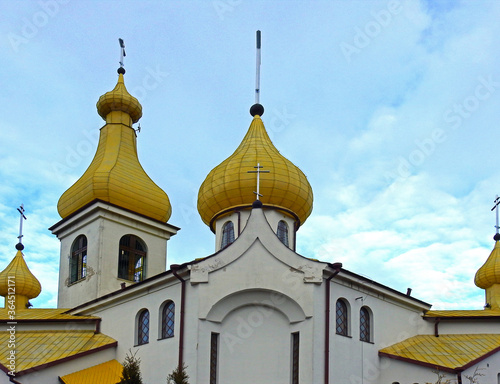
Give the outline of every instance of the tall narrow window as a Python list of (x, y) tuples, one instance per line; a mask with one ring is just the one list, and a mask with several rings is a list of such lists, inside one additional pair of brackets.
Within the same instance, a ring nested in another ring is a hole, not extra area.
[(296, 333), (292, 333), (292, 378), (291, 383), (294, 384), (299, 384), (299, 332), (294, 332)]
[(235, 241), (234, 228), (233, 222), (229, 221), (224, 224), (222, 231), (222, 234), (221, 249), (223, 249)]
[(211, 334), (210, 353), (210, 379), (209, 384), (217, 384), (218, 359), (218, 350), (219, 338), (219, 334), (217, 333), (212, 332)]
[(140, 345), (145, 344), (149, 342), (149, 332), (150, 324), (149, 311), (146, 309), (139, 314), (137, 325), (137, 344)]
[(336, 305), (336, 333), (340, 335), (347, 336), (348, 334), (348, 311), (346, 303), (341, 299), (338, 299)]
[(277, 229), (277, 235), (279, 239), (282, 243), (288, 247), (289, 246), (288, 233), (288, 226), (285, 221), (281, 220), (282, 221), (279, 221)]
[(162, 331), (161, 338), (169, 338), (174, 336), (175, 314), (175, 305), (173, 301), (168, 301), (163, 307), (161, 317), (162, 321), (162, 325), (161, 329)]
[(362, 307), (360, 311), (360, 339), (361, 341), (370, 342), (371, 340), (370, 314), (369, 310), (365, 307)]
[(124, 279), (137, 282), (144, 280), (145, 276), (146, 250), (145, 244), (143, 243), (141, 239), (133, 235), (125, 235), (120, 240), (119, 254), (118, 277)]
[(72, 246), (70, 260), (70, 273), (69, 284), (73, 283), (81, 279), (85, 278), (86, 274), (87, 264), (87, 238), (83, 235), (79, 235), (75, 240)]

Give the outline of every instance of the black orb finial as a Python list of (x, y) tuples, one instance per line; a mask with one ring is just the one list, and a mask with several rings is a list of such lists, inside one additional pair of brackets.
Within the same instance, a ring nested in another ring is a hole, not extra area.
[(252, 208), (262, 208), (263, 205), (261, 201), (259, 200), (255, 200), (252, 205)]
[(18, 245), (17, 243), (15, 247), (16, 249), (17, 250), (22, 251), (24, 249), (24, 245), (22, 243), (18, 243)]
[(500, 239), (500, 233), (496, 233), (493, 238), (495, 241), (499, 241)]
[(252, 116), (256, 116), (257, 115), (262, 116), (264, 113), (264, 107), (260, 104), (259, 103), (252, 105), (252, 107), (250, 109), (250, 113)]
[(125, 74), (126, 71), (125, 70), (123, 67), (119, 67), (117, 71), (119, 75), (120, 74)]

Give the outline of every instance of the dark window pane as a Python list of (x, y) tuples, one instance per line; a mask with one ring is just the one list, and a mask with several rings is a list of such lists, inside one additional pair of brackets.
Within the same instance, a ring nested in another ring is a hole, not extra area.
[(170, 302), (163, 307), (162, 316), (162, 338), (168, 338), (174, 336), (175, 314), (175, 304), (172, 302)]
[(210, 357), (210, 384), (217, 384), (217, 375), (218, 355), (218, 344), (219, 334), (217, 333), (213, 333), (211, 334)]
[(288, 233), (288, 227), (285, 221), (284, 222), (283, 220), (278, 223), (277, 234), (278, 237), (282, 243), (288, 247), (289, 246)]
[(366, 308), (362, 307), (360, 311), (360, 340), (369, 342), (371, 337), (370, 332), (370, 316), (369, 312)]
[(291, 379), (292, 384), (299, 384), (299, 333), (297, 332), (292, 334), (292, 381)]
[(347, 336), (348, 334), (348, 321), (347, 306), (342, 300), (338, 300), (336, 304), (336, 333), (342, 335)]
[(139, 345), (144, 344), (149, 342), (149, 310), (145, 310), (140, 314), (138, 324), (138, 343)]
[(229, 221), (224, 224), (223, 228), (221, 245), (221, 249), (225, 248), (233, 242), (234, 242), (235, 238), (234, 231), (234, 227), (233, 223)]

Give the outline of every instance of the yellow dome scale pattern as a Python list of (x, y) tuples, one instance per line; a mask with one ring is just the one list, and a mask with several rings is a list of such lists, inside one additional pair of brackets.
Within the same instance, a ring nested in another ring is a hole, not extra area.
[(25, 261), (21, 250), (18, 250), (15, 256), (9, 264), (0, 274), (0, 296), (7, 297), (11, 295), (16, 295), (16, 307), (23, 308), (30, 298), (31, 299), (35, 298), (41, 293), (41, 285), (37, 278), (32, 273), (29, 269)]
[(142, 115), (142, 108), (137, 99), (129, 94), (125, 86), (123, 74), (125, 70), (121, 69), (116, 87), (101, 97), (97, 104), (98, 113), (107, 122), (101, 129), (97, 151), (90, 165), (81, 178), (74, 183), (61, 197), (58, 203), (58, 212), (63, 219), (90, 203), (97, 200), (103, 201), (162, 222), (167, 222), (171, 215), (171, 206), (167, 194), (151, 180), (142, 167), (138, 159), (136, 141), (136, 134), (132, 124), (138, 121)]
[(475, 276), (475, 284), (480, 288), (485, 289), (489, 288), (495, 284), (500, 284), (500, 242), (496, 241), (494, 248), (491, 253), (487, 260), (484, 264), (477, 272)]
[(312, 211), (313, 203), (313, 192), (305, 174), (291, 162), (279, 153), (270, 140), (260, 116), (255, 115), (247, 133), (239, 146), (233, 154), (210, 172), (200, 188), (198, 196), (198, 211), (204, 223), (210, 226), (217, 217), (227, 211), (233, 209), (251, 206), (256, 197), (254, 192), (257, 186), (255, 173), (247, 173), (254, 170), (258, 163), (262, 166), (262, 170), (271, 171), (267, 173), (261, 173), (260, 178), (260, 199), (264, 206), (276, 207), (292, 213), (299, 221), (299, 225), (303, 224)]

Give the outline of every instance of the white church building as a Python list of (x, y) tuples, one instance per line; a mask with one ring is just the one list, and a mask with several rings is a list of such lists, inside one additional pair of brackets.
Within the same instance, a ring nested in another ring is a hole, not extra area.
[(402, 293), (343, 268), (343, 264), (323, 262), (296, 253), (296, 234), (313, 209), (313, 191), (304, 173), (276, 150), (265, 130), (262, 104), (252, 106), (250, 127), (235, 152), (210, 172), (199, 188), (198, 212), (215, 237), (216, 247), (212, 255), (193, 255), (193, 260), (180, 265), (166, 263), (167, 242), (179, 229), (168, 222), (172, 209), (167, 194), (148, 177), (138, 160), (134, 124), (142, 117), (142, 105), (125, 89), (124, 68), (120, 68), (116, 87), (98, 100), (97, 111), (104, 120), (95, 157), (82, 177), (62, 195), (57, 205), (61, 219), (49, 229), (61, 241), (59, 275), (58, 309), (29, 308), (29, 300), (38, 296), (42, 287), (25, 262), (21, 242), (9, 266), (0, 266), (0, 294), (6, 298), (4, 308), (0, 310), (0, 383), (45, 384), (118, 383), (126, 354), (134, 352), (141, 361), (141, 372), (145, 384), (166, 383), (167, 375), (179, 366), (186, 365), (190, 384), (413, 384), (436, 383), (439, 374), (455, 383), (470, 383), (474, 374), (480, 384), (500, 384), (500, 236), (495, 237), (496, 246), (476, 275), (476, 285), (486, 292), (485, 308), (474, 310), (431, 310), (431, 305), (412, 296), (410, 291)]

